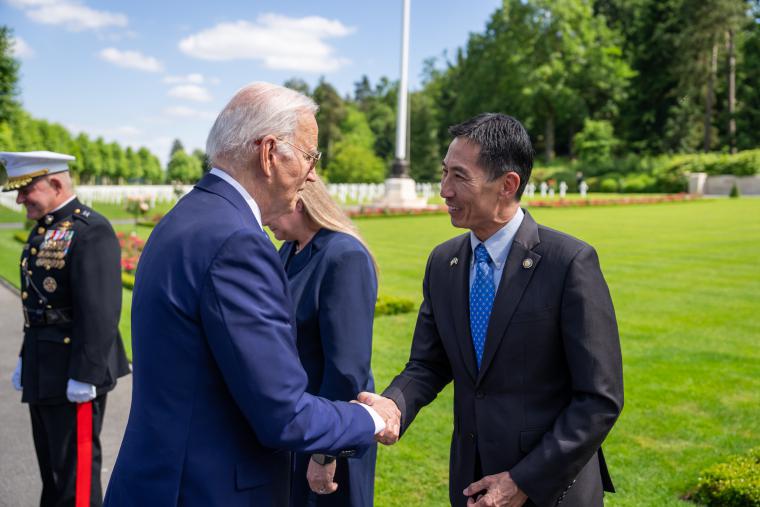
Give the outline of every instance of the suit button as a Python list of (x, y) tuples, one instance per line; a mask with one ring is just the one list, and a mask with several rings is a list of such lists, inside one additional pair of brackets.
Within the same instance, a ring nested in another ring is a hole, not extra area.
[(37, 253), (37, 249), (33, 247), (30, 250), (30, 254), (32, 255), (36, 255)]
[(24, 291), (23, 291), (21, 295), (22, 299), (22, 300), (26, 300), (28, 297), (28, 292)]
[(37, 233), (40, 235), (44, 233), (45, 233), (45, 229), (44, 227), (40, 227), (37, 229)]
[(469, 433), (469, 438), (473, 441), (475, 441), (476, 437), (477, 436), (473, 433)]
[(485, 397), (485, 396), (484, 392), (479, 390), (480, 391), (476, 391), (476, 397), (477, 399), (481, 399)]
[(63, 342), (65, 344), (69, 344), (71, 341), (72, 340), (68, 337), (64, 337)]

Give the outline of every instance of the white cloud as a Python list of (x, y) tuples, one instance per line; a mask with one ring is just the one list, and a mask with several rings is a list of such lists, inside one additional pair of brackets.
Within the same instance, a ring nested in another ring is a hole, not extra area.
[(17, 36), (12, 39), (11, 43), (12, 53), (15, 58), (23, 58), (30, 57), (34, 55), (34, 50), (27, 44), (25, 40)]
[(191, 84), (173, 86), (168, 93), (169, 96), (176, 98), (200, 102), (209, 102), (212, 98), (208, 91), (204, 87)]
[(136, 51), (124, 51), (109, 47), (100, 51), (99, 56), (104, 60), (115, 65), (126, 68), (130, 68), (148, 72), (159, 72), (163, 70), (163, 66), (160, 61), (152, 57), (144, 55)]
[(99, 29), (109, 27), (125, 27), (129, 23), (126, 15), (114, 12), (95, 10), (75, 0), (9, 0), (10, 4), (23, 10), (27, 16), (34, 21), (45, 24), (56, 25), (62, 25), (68, 29), (75, 31)]
[(168, 107), (163, 110), (166, 115), (179, 118), (189, 118), (209, 120), (216, 118), (216, 114), (209, 112), (196, 110), (185, 106), (171, 106), (173, 107)]
[(163, 82), (167, 84), (203, 84), (205, 80), (203, 75), (198, 73), (193, 73), (182, 76), (174, 76), (168, 75), (163, 78)]
[(269, 69), (278, 69), (297, 70), (307, 72), (325, 72), (334, 70), (351, 62), (345, 58), (334, 55), (334, 48), (326, 43), (325, 39), (348, 36), (355, 28), (344, 26), (340, 21), (314, 16), (299, 18), (292, 18), (275, 14), (264, 14), (259, 16), (254, 24), (244, 21), (221, 23), (183, 39), (179, 43), (180, 50), (189, 55), (200, 59), (222, 61), (246, 59), (259, 60)]

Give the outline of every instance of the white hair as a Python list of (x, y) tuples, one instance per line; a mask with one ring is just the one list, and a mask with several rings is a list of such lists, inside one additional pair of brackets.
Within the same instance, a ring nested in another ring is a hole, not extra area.
[(286, 138), (292, 140), (296, 129), (299, 117), (304, 114), (316, 114), (318, 106), (312, 99), (294, 90), (266, 82), (253, 82), (240, 89), (219, 114), (210, 131), (206, 145), (206, 153), (212, 164), (220, 160), (247, 163), (254, 154), (257, 148), (255, 141), (267, 135)]

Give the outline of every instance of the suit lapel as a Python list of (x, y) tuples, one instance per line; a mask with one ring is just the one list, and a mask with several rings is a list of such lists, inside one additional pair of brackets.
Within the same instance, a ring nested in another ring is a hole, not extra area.
[(477, 383), (481, 382), (504, 337), (506, 329), (542, 256), (530, 250), (539, 243), (537, 224), (526, 211), (525, 216), (511, 247), (495, 298), (492, 312), (489, 323), (483, 357), (480, 370), (477, 379)]
[(456, 252), (456, 264), (452, 264), (453, 257), (446, 260), (449, 264), (447, 268), (450, 274), (449, 285), (452, 289), (451, 308), (455, 329), (455, 337), (460, 350), (462, 359), (469, 374), (474, 382), (477, 377), (477, 366), (471, 337), (469, 311), (469, 279), (472, 250), (470, 244), (470, 238), (469, 233), (462, 236), (462, 240)]

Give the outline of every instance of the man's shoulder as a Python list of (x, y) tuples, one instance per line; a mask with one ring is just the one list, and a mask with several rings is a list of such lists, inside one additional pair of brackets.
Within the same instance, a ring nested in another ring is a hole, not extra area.
[(586, 242), (569, 234), (546, 226), (538, 223), (538, 231), (540, 242), (535, 249), (539, 253), (546, 254), (550, 254), (561, 259), (571, 260), (580, 251), (587, 248), (594, 248)]

